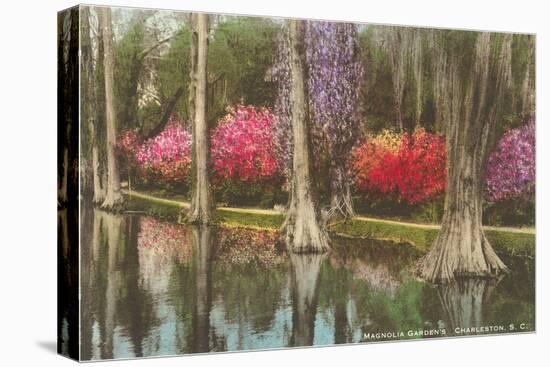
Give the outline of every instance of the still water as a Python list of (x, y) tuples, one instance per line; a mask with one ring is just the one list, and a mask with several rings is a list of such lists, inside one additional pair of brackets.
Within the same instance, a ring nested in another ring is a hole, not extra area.
[(333, 239), (331, 253), (322, 255), (299, 255), (286, 253), (274, 232), (237, 228), (192, 227), (136, 215), (114, 215), (91, 209), (83, 212), (80, 280), (81, 288), (81, 358), (88, 360), (304, 346), (463, 335), (473, 335), (477, 333), (533, 331), (534, 327), (534, 259), (505, 258), (513, 273), (499, 281), (469, 280), (446, 286), (433, 286), (418, 281), (410, 276), (410, 268), (421, 255), (410, 246), (376, 241)]

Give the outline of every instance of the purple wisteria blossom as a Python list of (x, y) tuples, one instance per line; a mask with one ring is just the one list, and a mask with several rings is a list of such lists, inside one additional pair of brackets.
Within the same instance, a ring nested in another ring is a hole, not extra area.
[(488, 160), (486, 180), (486, 190), (487, 196), (490, 201), (498, 201), (520, 197), (524, 193), (534, 191), (535, 183), (535, 139), (536, 134), (535, 127), (535, 119), (531, 118), (528, 123), (521, 127), (506, 132), (497, 145), (496, 149), (492, 152)]
[[(315, 140), (314, 149), (327, 151), (335, 164), (343, 167), (358, 136), (359, 121), (358, 108), (363, 69), (358, 53), (357, 34), (356, 26), (352, 24), (311, 21), (307, 23), (305, 34), (307, 85), (313, 129), (311, 137)], [(274, 110), (277, 122), (273, 123), (275, 146), (288, 177), (292, 153), (292, 139), (290, 125), (290, 86), (291, 80), (289, 38), (285, 28), (279, 38), (277, 55), (272, 71), (272, 77), (278, 86), (278, 95)]]
[(316, 127), (314, 136), (319, 138), (328, 150), (332, 161), (343, 165), (359, 135), (360, 118), (358, 113), (363, 67), (358, 52), (357, 28), (355, 24), (314, 21), (307, 22), (305, 38), (306, 52), (306, 60), (308, 67), (308, 91), (312, 114), (312, 119)]

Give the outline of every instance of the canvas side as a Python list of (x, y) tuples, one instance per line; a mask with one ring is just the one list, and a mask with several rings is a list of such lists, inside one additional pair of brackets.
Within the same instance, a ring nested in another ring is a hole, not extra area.
[(79, 201), (79, 65), (79, 7), (74, 7), (58, 13), (57, 31), (58, 45), (58, 84), (57, 89), (58, 97), (58, 210), (58, 307), (57, 336), (58, 353), (75, 360), (79, 360)]

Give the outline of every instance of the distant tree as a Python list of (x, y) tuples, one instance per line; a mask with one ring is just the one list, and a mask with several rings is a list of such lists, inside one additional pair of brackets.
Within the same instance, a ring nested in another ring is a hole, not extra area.
[(457, 277), (485, 277), (496, 276), (508, 269), (497, 255), (482, 230), (482, 200), (484, 189), (485, 168), (498, 123), (501, 119), (505, 101), (511, 86), (511, 35), (484, 32), (478, 33), (450, 31), (435, 31), (440, 46), (438, 51), (446, 53), (441, 59), (446, 61), (442, 69), (443, 73), (440, 77), (442, 82), (440, 105), (445, 122), (447, 153), (447, 185), (443, 218), (439, 235), (427, 255), (418, 263), (418, 275), (430, 282), (451, 282)]
[(114, 65), (113, 42), (112, 24), (111, 15), (111, 8), (107, 7), (102, 7), (97, 9), (99, 17), (99, 22), (102, 29), (103, 37), (104, 61), (105, 106), (106, 112), (106, 134), (107, 156), (107, 176), (105, 197), (101, 207), (107, 210), (119, 210), (124, 201), (120, 187), (120, 180), (116, 156), (116, 136), (117, 132), (114, 102)]
[(189, 97), (189, 109), (192, 122), (191, 173), (191, 204), (186, 219), (187, 223), (208, 224), (213, 220), (213, 199), (210, 184), (209, 171), (210, 141), (206, 114), (207, 72), (208, 38), (208, 14), (200, 13), (191, 13), (192, 40), (191, 49), (191, 67)]

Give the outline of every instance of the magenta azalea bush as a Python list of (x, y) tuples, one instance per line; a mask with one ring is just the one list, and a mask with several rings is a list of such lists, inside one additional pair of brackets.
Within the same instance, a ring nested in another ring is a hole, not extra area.
[(252, 106), (238, 105), (220, 120), (219, 124), (212, 134), (211, 143), (211, 158), (216, 180), (246, 182), (250, 183), (279, 181), (281, 174), (274, 147), (272, 131), (273, 115), (267, 108), (256, 108)]
[(191, 160), (190, 161), (191, 135), (183, 123), (172, 117), (163, 131), (158, 135), (146, 141), (136, 149), (135, 156), (136, 163), (143, 175), (148, 178), (170, 183), (181, 182), (186, 181), (189, 175)]
[[(228, 114), (218, 121), (218, 125), (211, 133), (211, 162), (214, 174), (215, 183), (226, 182), (279, 184), (283, 178), (273, 143), (273, 137), (272, 126), (274, 118), (272, 113), (266, 108), (238, 105), (228, 110)], [(170, 184), (185, 183), (189, 176), (191, 161), (190, 157), (191, 143), (191, 134), (185, 124), (174, 117), (172, 117), (163, 131), (158, 135), (148, 140), (142, 142), (135, 130), (129, 130), (120, 134), (117, 141), (118, 151), (138, 173), (142, 178)]]
[(535, 121), (533, 117), (528, 123), (521, 127), (507, 131), (497, 144), (496, 148), (491, 154), (488, 161), (486, 177), (486, 192), (487, 196), (490, 201), (499, 201), (516, 198), (527, 192), (534, 190), (535, 182), (535, 137), (536, 133), (535, 128)]

